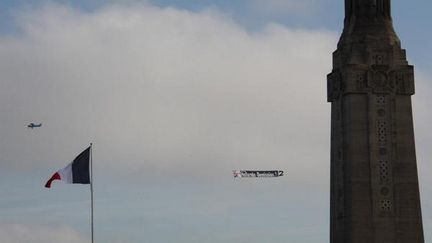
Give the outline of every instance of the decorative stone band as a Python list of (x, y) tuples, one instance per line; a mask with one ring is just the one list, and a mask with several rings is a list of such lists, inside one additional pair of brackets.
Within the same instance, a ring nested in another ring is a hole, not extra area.
[(357, 93), (393, 94), (402, 95), (411, 95), (415, 94), (413, 66), (406, 66), (402, 69), (399, 67), (395, 70), (390, 69), (388, 65), (372, 65), (369, 69), (359, 68), (355, 66), (348, 67), (344, 72), (337, 70), (335, 70), (327, 76), (328, 102), (332, 102), (346, 94)]

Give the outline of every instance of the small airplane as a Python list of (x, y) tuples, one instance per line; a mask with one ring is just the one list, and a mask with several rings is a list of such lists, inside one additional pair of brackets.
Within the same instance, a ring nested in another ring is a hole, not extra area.
[(41, 127), (42, 125), (42, 123), (37, 124), (33, 123), (30, 123), (27, 127), (32, 129)]

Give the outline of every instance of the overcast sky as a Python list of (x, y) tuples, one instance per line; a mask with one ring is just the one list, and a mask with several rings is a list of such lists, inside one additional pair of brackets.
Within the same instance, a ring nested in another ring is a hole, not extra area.
[[(335, 50), (343, 22), (343, 1), (323, 0), (217, 0), (182, 1), (174, 0), (136, 1), (124, 0), (68, 1), (2, 0), (0, 7), (0, 240), (7, 243), (36, 242), (90, 242), (90, 193), (88, 185), (67, 185), (57, 181), (49, 191), (42, 186), (52, 173), (66, 165), (92, 142), (94, 143), (95, 237), (97, 242), (199, 243), (242, 242), (291, 242), (296, 243), (327, 242), (329, 237), (329, 161), (330, 105), (326, 101), (326, 74), (331, 72), (331, 53)], [(393, 15), (395, 27), (408, 53), (409, 62), (416, 67), (416, 94), (413, 98), (416, 141), (426, 241), (432, 241), (432, 203), (430, 150), (432, 117), (430, 111), (432, 84), (431, 34), (428, 30), (431, 19), (426, 10), (432, 7), (431, 1), (417, 1), (416, 5), (406, 1), (393, 0)], [(286, 172), (283, 178), (256, 180), (234, 180), (230, 172), (235, 169), (280, 169)], [(31, 130), (25, 127), (30, 122), (43, 122), (42, 128)]]

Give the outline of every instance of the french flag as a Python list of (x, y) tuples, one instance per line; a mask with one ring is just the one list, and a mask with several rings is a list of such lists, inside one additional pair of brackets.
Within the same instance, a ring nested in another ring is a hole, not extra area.
[(72, 162), (62, 169), (53, 174), (51, 178), (46, 182), (45, 187), (50, 189), (51, 183), (55, 180), (60, 180), (66, 183), (75, 184), (90, 184), (90, 172), (89, 168), (90, 154), (91, 146), (90, 146), (76, 157)]

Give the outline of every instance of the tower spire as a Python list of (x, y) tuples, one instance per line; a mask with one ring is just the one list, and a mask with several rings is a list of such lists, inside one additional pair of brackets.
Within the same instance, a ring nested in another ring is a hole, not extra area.
[(390, 0), (345, 0), (345, 26), (337, 49), (333, 54), (333, 71), (328, 76), (328, 100), (331, 104), (331, 158), (330, 243), (356, 243), (360, 242), (375, 243), (424, 243), (421, 209), (414, 138), (411, 97), (414, 93), (414, 69), (407, 61), (405, 51), (401, 46), (392, 24)]
[(359, 17), (363, 16), (370, 17), (376, 16), (377, 17), (391, 17), (391, 9), (390, 0), (345, 0), (345, 16), (347, 17), (353, 15), (353, 14)]
[(391, 20), (391, 0), (345, 0), (345, 23), (349, 23), (353, 18), (353, 17), (373, 20)]
[[(363, 48), (362, 52), (369, 52), (373, 49), (387, 49), (395, 47), (400, 50), (400, 41), (395, 31), (394, 30), (391, 15), (391, 0), (345, 0), (345, 16), (344, 29), (338, 45), (338, 50), (341, 51), (345, 50), (346, 51), (352, 50), (353, 45), (357, 45), (356, 49)], [(405, 58), (403, 53), (401, 53), (402, 57), (399, 61), (404, 61)], [(339, 63), (343, 65), (348, 63)], [(356, 54), (358, 59), (360, 56)], [(345, 61), (349, 61), (347, 58)]]

